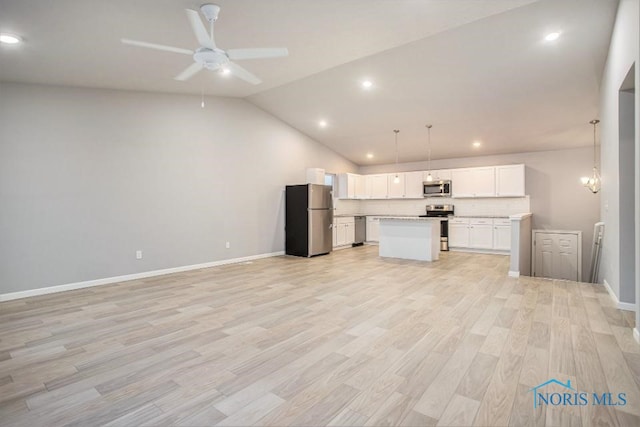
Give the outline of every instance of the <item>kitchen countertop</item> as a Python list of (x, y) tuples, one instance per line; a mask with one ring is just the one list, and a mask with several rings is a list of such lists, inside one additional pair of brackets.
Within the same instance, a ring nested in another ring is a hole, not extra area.
[(507, 219), (510, 217), (508, 216), (486, 215), (454, 215), (454, 218), (492, 218), (503, 219)]
[(441, 221), (445, 219), (446, 218), (438, 217), (429, 217), (409, 216), (388, 216), (384, 217), (380, 217), (381, 220), (412, 221), (426, 222), (435, 221)]
[(381, 217), (379, 218), (386, 217), (418, 217), (418, 215), (403, 215), (383, 214), (353, 214), (336, 214), (338, 215), (334, 215), (334, 217), (351, 217), (358, 216), (377, 217)]
[[(404, 215), (382, 214), (366, 214), (358, 213), (356, 214), (335, 214), (334, 217), (352, 217), (359, 216), (374, 217), (383, 218), (387, 217), (396, 218), (416, 218), (420, 216), (416, 215)], [(505, 215), (455, 215), (453, 216), (449, 216), (449, 218), (470, 218), (509, 219), (509, 216)], [(434, 218), (441, 218), (439, 217), (431, 217)]]

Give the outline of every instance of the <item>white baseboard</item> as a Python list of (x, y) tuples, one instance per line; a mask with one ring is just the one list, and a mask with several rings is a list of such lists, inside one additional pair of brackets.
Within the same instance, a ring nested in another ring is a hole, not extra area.
[(631, 311), (636, 311), (636, 307), (635, 304), (620, 302), (618, 298), (608, 283), (606, 279), (605, 280), (604, 278), (603, 283), (611, 298), (614, 302), (615, 303), (617, 308), (622, 310)]
[(462, 252), (482, 254), (499, 255), (509, 256), (511, 251), (505, 251), (489, 249), (481, 249), (467, 248), (455, 247), (451, 247), (448, 249), (452, 252)]
[(277, 256), (284, 255), (284, 251), (275, 252), (255, 255), (245, 257), (222, 260), (198, 264), (144, 272), (120, 276), (92, 280), (48, 287), (35, 289), (31, 290), (0, 294), (0, 302), (35, 296), (85, 288), (134, 280), (193, 270), (231, 264), (240, 263), (259, 259)]
[(633, 335), (636, 342), (640, 344), (640, 332), (637, 327), (633, 329)]
[(519, 271), (509, 271), (508, 273), (508, 277), (511, 277), (516, 278), (520, 277), (520, 275)]

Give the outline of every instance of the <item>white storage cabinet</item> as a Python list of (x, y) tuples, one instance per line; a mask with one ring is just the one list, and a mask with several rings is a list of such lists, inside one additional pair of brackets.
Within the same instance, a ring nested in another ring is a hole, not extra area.
[(497, 197), (521, 197), (525, 196), (525, 167), (524, 164), (500, 166), (495, 167), (495, 191)]
[(379, 217), (374, 217), (366, 216), (366, 241), (371, 242), (379, 242)]
[(353, 244), (355, 240), (355, 221), (354, 217), (338, 217), (334, 219), (334, 241), (333, 246), (336, 247)]

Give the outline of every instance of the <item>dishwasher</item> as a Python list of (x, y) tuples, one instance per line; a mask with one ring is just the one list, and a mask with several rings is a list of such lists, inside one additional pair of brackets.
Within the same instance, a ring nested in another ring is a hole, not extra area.
[(354, 235), (355, 233), (354, 243), (351, 245), (354, 247), (363, 245), (366, 238), (366, 216), (355, 216), (354, 219), (355, 222), (354, 227)]

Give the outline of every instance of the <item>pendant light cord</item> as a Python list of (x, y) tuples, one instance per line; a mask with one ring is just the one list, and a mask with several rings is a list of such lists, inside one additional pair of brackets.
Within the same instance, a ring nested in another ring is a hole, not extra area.
[(593, 170), (597, 169), (597, 165), (596, 156), (597, 152), (596, 147), (596, 129), (597, 125), (599, 122), (599, 120), (595, 119), (590, 122), (593, 126)]
[(426, 125), (428, 132), (428, 169), (430, 175), (431, 169), (431, 141), (430, 132), (432, 125), (428, 124), (429, 125)]
[(593, 148), (594, 164), (593, 166), (595, 170), (596, 166), (596, 125), (598, 124), (594, 122), (593, 127), (593, 142), (594, 140)]
[(398, 159), (399, 161), (398, 154), (398, 136), (399, 130), (394, 130), (395, 136), (395, 141), (396, 159), (396, 166), (398, 166)]

